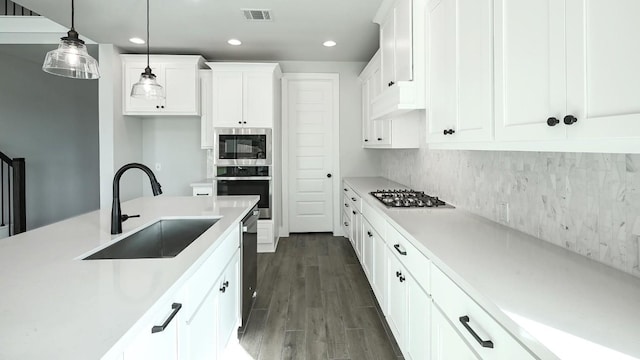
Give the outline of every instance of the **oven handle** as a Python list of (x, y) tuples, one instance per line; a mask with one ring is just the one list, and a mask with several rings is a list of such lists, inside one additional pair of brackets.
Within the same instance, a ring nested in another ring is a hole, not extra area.
[(219, 177), (213, 178), (218, 181), (223, 180), (229, 180), (233, 181), (240, 180), (272, 180), (272, 177), (268, 176), (257, 176), (253, 177)]

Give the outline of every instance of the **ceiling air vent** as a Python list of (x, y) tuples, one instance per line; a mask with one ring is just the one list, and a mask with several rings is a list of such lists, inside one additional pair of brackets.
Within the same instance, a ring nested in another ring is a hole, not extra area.
[(272, 21), (272, 18), (270, 10), (266, 9), (241, 9), (243, 13), (246, 20), (253, 21)]

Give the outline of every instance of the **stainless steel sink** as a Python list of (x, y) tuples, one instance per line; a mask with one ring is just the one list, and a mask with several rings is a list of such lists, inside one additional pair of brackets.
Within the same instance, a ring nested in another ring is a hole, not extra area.
[(117, 259), (156, 258), (167, 258), (176, 256), (209, 228), (220, 219), (172, 219), (170, 220), (161, 220), (143, 229), (124, 238), (109, 246), (90, 255), (82, 260)]

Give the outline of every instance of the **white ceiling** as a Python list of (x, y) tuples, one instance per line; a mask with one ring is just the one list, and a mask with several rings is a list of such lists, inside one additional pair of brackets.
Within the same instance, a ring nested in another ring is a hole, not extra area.
[[(151, 0), (151, 53), (201, 54), (211, 60), (299, 60), (322, 61), (368, 61), (378, 48), (378, 26), (371, 21), (382, 0)], [(127, 40), (135, 36), (145, 38), (145, 0), (75, 0), (76, 14), (76, 29), (82, 37), (87, 37), (99, 43), (114, 43), (129, 52), (145, 52), (145, 45), (133, 45)], [(18, 0), (20, 4), (50, 19), (68, 27), (70, 23), (70, 0), (57, 1), (45, 0)], [(244, 19), (241, 8), (271, 9), (273, 22), (250, 22)], [(230, 46), (225, 42), (231, 38), (236, 38), (244, 42), (242, 46)], [(336, 41), (338, 45), (332, 48), (322, 46), (323, 42), (330, 39)]]

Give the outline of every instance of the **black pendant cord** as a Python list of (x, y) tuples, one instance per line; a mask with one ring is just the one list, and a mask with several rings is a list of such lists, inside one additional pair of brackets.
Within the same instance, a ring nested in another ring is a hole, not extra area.
[(149, 0), (147, 0), (147, 68), (150, 69), (150, 55), (149, 36), (150, 31), (149, 20)]
[(75, 23), (74, 21), (75, 17), (75, 13), (74, 0), (71, 0), (72, 4), (71, 9), (71, 14), (72, 18), (71, 25), (71, 30), (75, 31)]

